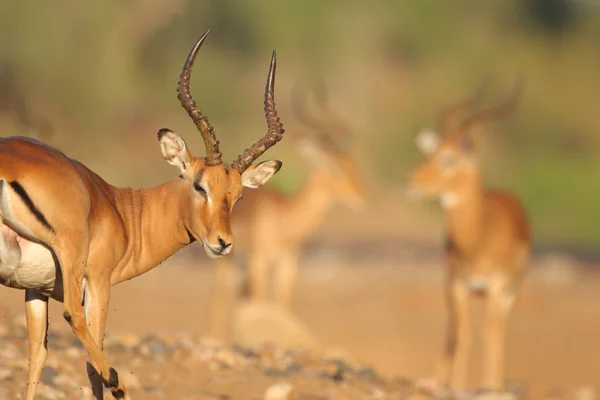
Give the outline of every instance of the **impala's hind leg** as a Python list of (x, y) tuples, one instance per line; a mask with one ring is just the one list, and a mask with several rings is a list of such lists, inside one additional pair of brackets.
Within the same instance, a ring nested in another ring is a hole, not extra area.
[(25, 306), (28, 336), (29, 342), (29, 365), (28, 382), (26, 400), (34, 400), (36, 391), (48, 354), (47, 345), (48, 311), (48, 297), (42, 295), (32, 290), (25, 290)]
[[(130, 399), (125, 386), (118, 376), (117, 371), (110, 367), (101, 349), (92, 336), (86, 322), (82, 301), (82, 285), (87, 262), (88, 252), (87, 243), (81, 244), (83, 238), (90, 237), (86, 231), (64, 233), (61, 242), (55, 249), (58, 258), (63, 272), (64, 296), (64, 317), (70, 325), (73, 331), (88, 353), (90, 360), (101, 376), (103, 382), (111, 391), (114, 397), (118, 399)], [(87, 283), (91, 283), (89, 278)]]

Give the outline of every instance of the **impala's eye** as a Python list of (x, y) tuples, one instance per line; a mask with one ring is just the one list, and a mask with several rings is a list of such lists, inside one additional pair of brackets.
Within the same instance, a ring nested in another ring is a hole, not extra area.
[(195, 183), (194, 184), (194, 189), (204, 197), (207, 197), (207, 193), (205, 189), (197, 182)]

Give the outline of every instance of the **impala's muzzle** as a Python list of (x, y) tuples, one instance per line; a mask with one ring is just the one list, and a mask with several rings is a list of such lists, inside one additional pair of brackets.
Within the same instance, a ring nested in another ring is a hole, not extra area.
[(216, 244), (208, 244), (207, 242), (203, 242), (204, 247), (206, 252), (209, 257), (214, 258), (218, 258), (230, 254), (232, 250), (233, 246), (233, 242), (231, 239), (227, 240), (219, 237)]

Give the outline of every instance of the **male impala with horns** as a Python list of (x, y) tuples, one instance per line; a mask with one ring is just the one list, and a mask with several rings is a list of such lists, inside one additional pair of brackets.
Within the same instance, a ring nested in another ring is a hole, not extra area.
[(486, 121), (507, 115), (514, 110), (522, 92), (523, 82), (521, 77), (509, 98), (497, 106), (474, 113), (455, 127), (451, 123), (456, 114), (471, 107), (482, 93), (483, 86), (470, 98), (445, 110), (441, 115), (440, 124), (441, 136), (430, 130), (421, 131), (417, 138), (417, 145), (427, 158), (409, 175), (408, 184), (410, 193), (439, 197), (445, 212), (447, 230), (445, 252), (448, 269), (445, 291), (449, 314), (444, 354), (435, 374), (437, 383), (461, 390), (466, 388), (467, 362), (469, 358), (470, 338), (469, 299), (471, 293), (484, 294), (487, 300), (484, 328), (483, 387), (490, 389), (501, 389), (504, 385), (506, 326), (508, 317), (513, 305), (519, 285), (527, 266), (530, 248), (530, 238), (528, 218), (519, 200), (505, 191), (491, 190), (484, 187), (472, 143), (468, 135), (473, 127)]
[(167, 129), (160, 129), (158, 137), (164, 158), (179, 169), (177, 178), (153, 188), (145, 189), (116, 188), (79, 162), (42, 142), (22, 137), (0, 138), (0, 283), (6, 286), (24, 290), (30, 359), (26, 400), (33, 400), (47, 354), (48, 298), (64, 303), (64, 316), (88, 353), (90, 363), (88, 367), (95, 399), (103, 399), (102, 383), (109, 388), (115, 398), (130, 399), (127, 389), (102, 352), (102, 346), (111, 286), (145, 273), (185, 246), (196, 240), (202, 243), (207, 254), (215, 258), (229, 254), (234, 244), (230, 224), (230, 214), (235, 204), (241, 197), (243, 187), (257, 188), (269, 180), (281, 168), (281, 162), (273, 160), (252, 164), (262, 154), (281, 139), (284, 131), (277, 115), (274, 100), (275, 52), (272, 57), (265, 92), (265, 111), (268, 129), (266, 134), (230, 164), (223, 163), (213, 128), (192, 99), (189, 88), (191, 70), (197, 54), (207, 35), (208, 30), (192, 48), (184, 64), (178, 86), (178, 97), (203, 137), (207, 153), (205, 157), (194, 157), (179, 134)]

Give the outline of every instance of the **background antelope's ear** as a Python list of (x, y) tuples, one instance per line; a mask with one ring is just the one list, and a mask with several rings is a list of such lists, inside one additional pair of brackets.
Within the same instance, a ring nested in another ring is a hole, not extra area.
[(182, 175), (190, 165), (191, 155), (183, 138), (182, 138), (176, 133), (168, 129), (164, 128), (158, 131), (158, 139), (160, 143), (163, 156), (169, 163), (180, 168)]
[(250, 188), (258, 188), (263, 185), (279, 171), (282, 165), (282, 162), (277, 160), (267, 160), (250, 166), (246, 171), (244, 171), (241, 177), (243, 186)]
[(311, 162), (318, 164), (321, 164), (324, 158), (324, 152), (322, 148), (315, 139), (305, 138), (300, 138), (295, 145), (297, 150), (303, 157)]
[(416, 139), (416, 143), (419, 150), (425, 155), (429, 155), (435, 151), (438, 147), (441, 140), (439, 134), (431, 129), (426, 128), (421, 130), (417, 133)]

